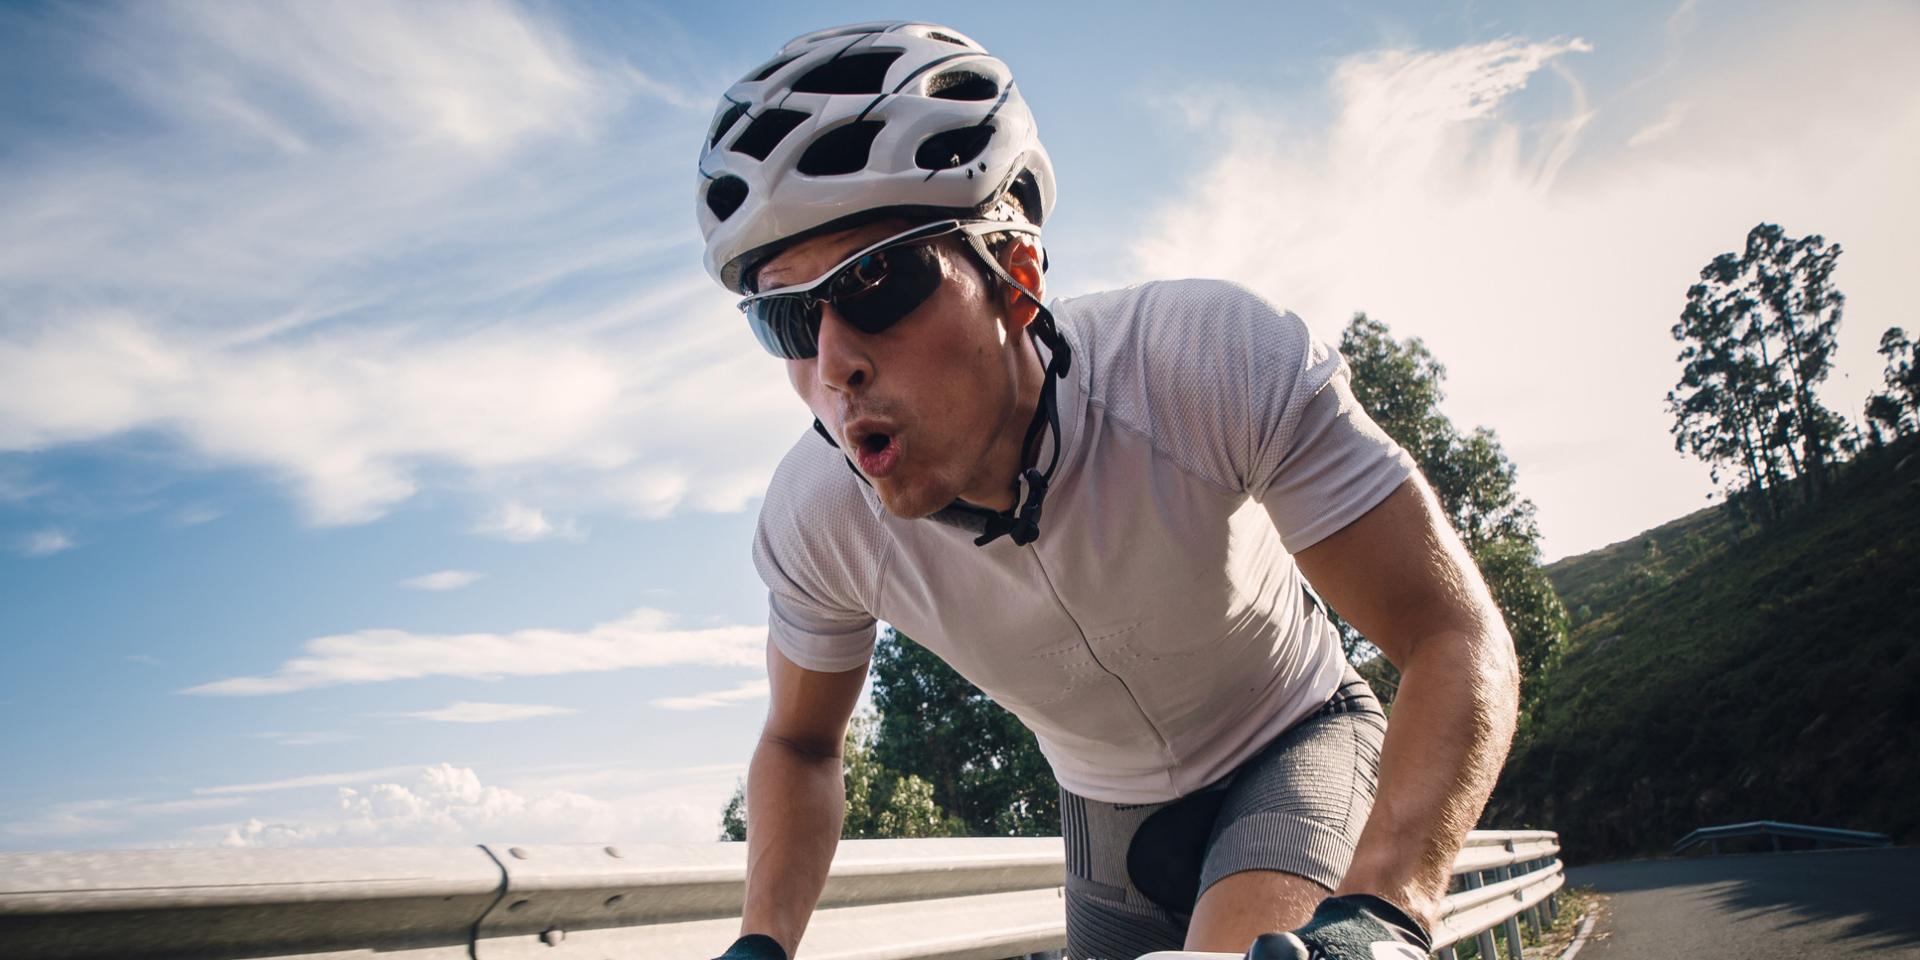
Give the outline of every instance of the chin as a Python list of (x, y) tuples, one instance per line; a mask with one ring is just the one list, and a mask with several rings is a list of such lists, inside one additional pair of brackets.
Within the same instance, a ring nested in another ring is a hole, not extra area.
[(943, 496), (939, 491), (887, 482), (875, 485), (875, 490), (885, 509), (891, 514), (904, 519), (918, 519), (926, 517), (948, 505), (955, 497), (951, 494)]

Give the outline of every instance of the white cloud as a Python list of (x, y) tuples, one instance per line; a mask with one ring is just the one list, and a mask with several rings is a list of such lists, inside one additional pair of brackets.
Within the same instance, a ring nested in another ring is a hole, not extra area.
[(411, 784), (385, 782), (361, 788), (340, 787), (333, 809), (304, 811), (271, 818), (254, 817), (235, 824), (198, 831), (228, 846), (371, 845), (493, 842), (538, 843), (712, 840), (717, 833), (720, 813), (742, 765), (648, 772), (645, 788), (602, 799), (565, 788), (518, 789), (483, 784), (473, 769), (444, 764), (423, 769)]
[(514, 501), (499, 506), (476, 525), (473, 532), (513, 542), (532, 542), (555, 537), (578, 539), (580, 535), (576, 527), (570, 522), (555, 524), (540, 510)]
[(575, 714), (579, 710), (557, 706), (460, 701), (439, 709), (398, 714), (398, 716), (442, 722), (463, 723), (494, 723), (539, 717)]
[[(62, 21), (45, 42), (92, 44), (68, 60), (119, 86), (148, 110), (96, 137), (38, 140), (0, 158), (0, 299), (0, 452), (34, 451), (148, 431), (174, 438), (196, 466), (251, 468), (284, 482), (315, 524), (372, 521), (417, 494), (426, 478), (502, 508), (486, 528), (520, 540), (575, 532), (556, 518), (607, 508), (650, 518), (679, 510), (740, 510), (763, 490), (777, 457), (806, 424), (777, 363), (760, 353), (724, 296), (697, 268), (697, 233), (679, 179), (669, 189), (657, 171), (681, 167), (706, 118), (705, 101), (620, 61), (684, 63), (641, 44), (596, 58), (549, 17), (506, 3), (430, 3), (227, 10), (179, 3), (138, 4)], [(54, 101), (76, 85), (48, 84)]]
[(49, 528), (29, 535), (21, 539), (19, 546), (20, 552), (29, 557), (41, 557), (63, 552), (72, 548), (76, 545), (69, 535), (58, 529)]
[[(1127, 277), (1224, 276), (1247, 282), (1333, 338), (1356, 309), (1424, 339), (1449, 369), (1447, 411), (1458, 424), (1493, 426), (1519, 467), (1521, 490), (1537, 502), (1549, 557), (1597, 547), (1699, 507), (1709, 487), (1705, 467), (1674, 454), (1661, 398), (1679, 376), (1668, 331), (1699, 268), (1764, 219), (1797, 235), (1819, 232), (1847, 247), (1835, 278), (1850, 300), (1828, 402), (1851, 418), (1879, 371), (1872, 347), (1881, 329), (1906, 317), (1906, 279), (1916, 250), (1908, 225), (1920, 210), (1920, 63), (1905, 50), (1920, 28), (1920, 11), (1903, 6), (1770, 10), (1689, 39), (1660, 81), (1590, 106), (1578, 78), (1583, 62), (1610, 54), (1575, 43), (1502, 41), (1439, 51), (1393, 51), (1352, 57), (1332, 74), (1333, 120), (1321, 127), (1291, 119), (1313, 113), (1240, 91), (1184, 113), (1207, 124), (1195, 149), (1217, 158), (1189, 186), (1147, 217)], [(1523, 85), (1545, 79), (1547, 88), (1529, 95), (1525, 120), (1509, 100)]]
[(484, 575), (475, 571), (453, 570), (444, 570), (403, 580), (400, 585), (409, 589), (427, 591), (449, 591), (463, 588), (481, 579)]
[(759, 627), (728, 626), (674, 630), (670, 614), (643, 607), (622, 618), (575, 632), (535, 628), (502, 634), (477, 633), (446, 635), (417, 634), (395, 629), (374, 629), (307, 640), (304, 656), (289, 660), (271, 675), (234, 677), (188, 688), (182, 693), (243, 696), (281, 693), (328, 686), (441, 676), (487, 679), (677, 665), (755, 666), (763, 660), (765, 630)]
[(743, 683), (726, 690), (701, 693), (689, 696), (652, 699), (651, 704), (656, 707), (669, 710), (684, 711), (711, 709), (764, 698), (769, 695), (770, 685), (766, 678)]

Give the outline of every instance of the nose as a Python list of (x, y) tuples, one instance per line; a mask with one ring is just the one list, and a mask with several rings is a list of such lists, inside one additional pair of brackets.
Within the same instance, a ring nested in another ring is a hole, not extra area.
[(817, 340), (816, 378), (828, 389), (850, 394), (869, 383), (873, 376), (872, 358), (868, 350), (869, 343), (866, 336), (845, 322), (832, 305), (823, 305)]

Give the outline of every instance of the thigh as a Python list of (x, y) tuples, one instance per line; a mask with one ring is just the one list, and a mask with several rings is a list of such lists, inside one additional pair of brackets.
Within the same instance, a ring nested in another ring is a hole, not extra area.
[(1344, 876), (1373, 801), (1386, 720), (1367, 683), (1349, 668), (1340, 688), (1321, 710), (1287, 730), (1265, 749), (1237, 770), (1213, 826), (1200, 881), (1203, 902), (1206, 890), (1224, 878), (1248, 870), (1278, 871), (1302, 877), (1330, 891)]
[(1186, 936), (1186, 917), (1172, 912), (1146, 895), (1133, 882), (1128, 872), (1129, 849), (1141, 824), (1172, 804), (1115, 805), (1083, 798), (1061, 789), (1061, 814), (1067, 861), (1066, 882), (1067, 960), (1130, 960), (1153, 951), (1181, 949)]

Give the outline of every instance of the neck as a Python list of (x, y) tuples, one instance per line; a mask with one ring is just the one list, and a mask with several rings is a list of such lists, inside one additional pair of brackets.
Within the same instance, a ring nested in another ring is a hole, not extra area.
[[(1040, 359), (1035, 341), (1029, 331), (1019, 331), (1014, 364), (1015, 396), (1013, 407), (1001, 423), (976, 479), (959, 497), (966, 502), (998, 511), (1011, 510), (1016, 504), (1017, 478), (1039, 451), (1022, 449), (1028, 428), (1038, 407), (1041, 389), (1048, 374)], [(1047, 443), (1044, 431), (1035, 446)]]

